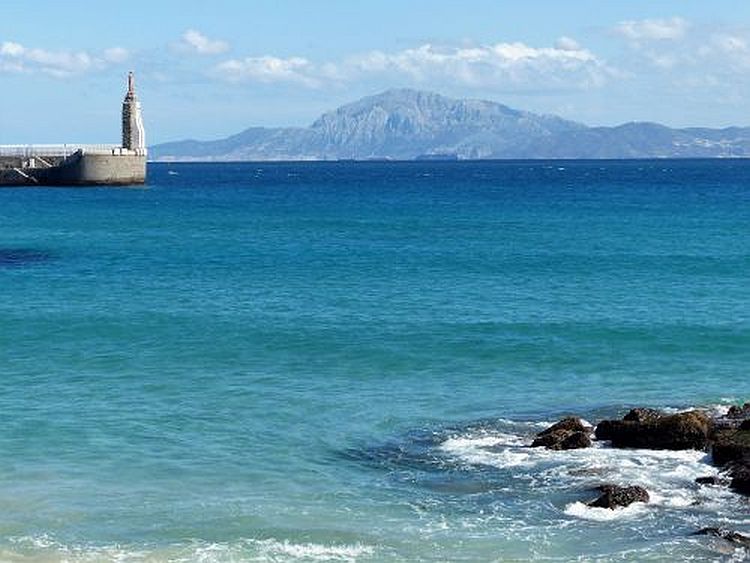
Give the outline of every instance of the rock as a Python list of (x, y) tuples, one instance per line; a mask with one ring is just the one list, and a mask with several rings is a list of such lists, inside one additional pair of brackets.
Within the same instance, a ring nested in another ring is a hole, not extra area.
[(725, 416), (727, 418), (742, 419), (746, 419), (750, 418), (750, 403), (746, 403), (741, 406), (731, 406)]
[[(613, 435), (619, 428), (623, 426), (623, 421), (611, 420), (603, 420), (596, 425), (595, 430), (595, 437), (599, 440), (611, 440)], [(627, 424), (631, 424), (629, 421)]]
[(639, 486), (627, 486), (623, 487), (618, 485), (606, 484), (597, 488), (602, 492), (601, 496), (587, 505), (591, 507), (595, 507), (613, 509), (617, 507), (625, 507), (635, 502), (642, 502), (647, 503), (649, 500), (649, 494), (645, 489)]
[(569, 417), (562, 420), (539, 433), (533, 442), (531, 447), (544, 447), (554, 450), (564, 450), (584, 448), (592, 446), (590, 436), (591, 428), (585, 425), (581, 419), (573, 417)]
[(715, 433), (712, 437), (713, 441), (711, 450), (713, 460), (716, 465), (722, 466), (732, 463), (750, 461), (750, 431), (746, 430), (725, 429)]
[(559, 449), (563, 450), (589, 448), (592, 444), (589, 432), (584, 432), (578, 431), (570, 434), (561, 441)]
[(730, 480), (717, 475), (713, 476), (704, 476), (696, 478), (695, 482), (700, 485), (711, 485), (722, 486), (730, 484)]
[(731, 479), (730, 487), (737, 492), (750, 497), (750, 466), (747, 461), (743, 463), (738, 463), (730, 466), (729, 471), (729, 475)]
[(726, 468), (732, 489), (739, 493), (750, 496), (750, 430), (742, 430), (724, 429), (713, 434), (713, 442), (711, 450), (713, 461), (716, 465)]
[(576, 417), (566, 417), (558, 422), (537, 434), (537, 436), (541, 436), (562, 430), (571, 431), (590, 431), (590, 427), (585, 425), (581, 419)]
[(554, 432), (537, 437), (532, 443), (532, 447), (544, 447), (554, 450), (564, 450), (586, 448), (592, 445), (588, 432), (577, 431), (573, 432), (565, 430), (559, 430)]
[(714, 418), (714, 424), (717, 429), (739, 429), (750, 430), (750, 403), (746, 403), (741, 406), (732, 406), (725, 415)]
[(613, 446), (623, 448), (639, 448), (668, 450), (705, 449), (709, 442), (709, 437), (713, 426), (710, 417), (701, 411), (690, 411), (671, 415), (665, 415), (655, 418), (648, 417), (642, 422), (635, 420), (606, 420), (598, 424), (596, 428), (596, 438), (603, 440), (611, 440)]
[(649, 408), (634, 408), (627, 413), (623, 418), (624, 421), (645, 422), (651, 422), (663, 417), (663, 412)]
[(727, 541), (733, 544), (747, 548), (750, 548), (750, 537), (740, 533), (722, 528), (718, 527), (707, 527), (693, 533), (693, 535), (707, 535), (717, 537)]

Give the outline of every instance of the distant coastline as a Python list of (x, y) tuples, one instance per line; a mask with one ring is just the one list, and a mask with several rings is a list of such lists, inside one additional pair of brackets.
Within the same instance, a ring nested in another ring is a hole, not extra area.
[(339, 163), (344, 164), (428, 164), (432, 163), (441, 164), (502, 163), (512, 164), (517, 163), (584, 163), (599, 162), (603, 163), (626, 162), (687, 162), (692, 161), (733, 162), (750, 160), (749, 156), (687, 157), (634, 157), (612, 158), (481, 158), (427, 159), (423, 158), (403, 159), (388, 158), (370, 159), (250, 159), (234, 159), (228, 160), (196, 158), (172, 159), (148, 159), (149, 164), (177, 165), (184, 164), (333, 164)]
[(154, 145), (150, 149), (151, 160), (157, 162), (331, 161), (490, 160), (596, 160), (694, 158), (750, 158), (750, 127), (731, 127), (719, 129), (694, 127), (677, 129), (654, 123), (636, 122), (610, 127), (592, 127), (552, 115), (541, 115), (514, 109), (489, 101), (448, 98), (434, 93), (412, 90), (389, 90), (378, 95), (364, 98), (325, 114), (308, 127), (269, 128), (255, 127), (226, 138), (210, 141), (187, 140)]

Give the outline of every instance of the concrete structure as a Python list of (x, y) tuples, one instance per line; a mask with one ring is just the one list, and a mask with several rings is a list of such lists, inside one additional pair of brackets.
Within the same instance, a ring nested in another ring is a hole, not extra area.
[(135, 91), (134, 75), (131, 71), (128, 75), (128, 90), (122, 106), (122, 147), (129, 150), (137, 151), (141, 151), (145, 154), (146, 149), (145, 134), (142, 117), (141, 105), (136, 96)]
[(70, 186), (91, 185), (136, 185), (145, 183), (147, 150), (140, 103), (136, 96), (133, 72), (128, 74), (128, 89), (122, 107), (122, 145), (88, 145), (68, 144), (64, 145), (0, 146), (0, 186), (66, 185)]

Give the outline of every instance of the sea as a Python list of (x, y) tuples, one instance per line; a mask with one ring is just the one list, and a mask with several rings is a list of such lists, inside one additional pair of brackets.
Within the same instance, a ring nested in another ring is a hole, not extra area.
[[(750, 399), (750, 160), (637, 160), (622, 161), (351, 162), (150, 164), (145, 188), (0, 189), (0, 561), (43, 562), (528, 561), (741, 561), (749, 553), (718, 538), (693, 535), (707, 525), (750, 533), (749, 502), (721, 487), (695, 485), (695, 477), (717, 474), (705, 452), (618, 450), (598, 441), (589, 449), (561, 452), (529, 447), (535, 433), (564, 416), (579, 415), (592, 424), (642, 405), (674, 412), (699, 406), (718, 413)], [(587, 507), (601, 483), (644, 486), (652, 501), (614, 510)]]

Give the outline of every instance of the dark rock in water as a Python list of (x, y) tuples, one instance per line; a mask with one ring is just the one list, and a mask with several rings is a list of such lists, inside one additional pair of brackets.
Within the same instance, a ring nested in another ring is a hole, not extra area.
[[(611, 440), (614, 433), (623, 425), (623, 421), (611, 420), (603, 420), (596, 425), (595, 430), (595, 437), (599, 440)], [(632, 424), (634, 423), (628, 422), (625, 424)]]
[(602, 485), (597, 489), (602, 493), (600, 497), (588, 504), (588, 506), (595, 507), (613, 509), (617, 507), (625, 507), (635, 502), (642, 502), (647, 503), (650, 497), (647, 491), (643, 488), (639, 486), (628, 486), (624, 487), (610, 484)]
[(587, 448), (591, 446), (592, 442), (590, 436), (590, 432), (586, 431), (587, 432), (574, 432), (570, 434), (561, 441), (559, 449), (563, 450)]
[(714, 424), (717, 429), (739, 429), (750, 430), (750, 403), (746, 403), (741, 406), (732, 406), (725, 415), (714, 418)]
[(663, 412), (649, 408), (634, 408), (627, 413), (623, 418), (624, 421), (631, 421), (643, 423), (644, 422), (651, 422), (663, 417)]
[(554, 450), (564, 450), (584, 448), (592, 446), (590, 437), (591, 428), (585, 425), (581, 419), (573, 417), (568, 417), (551, 426), (538, 434), (532, 444), (532, 447), (544, 447)]
[(723, 466), (730, 463), (745, 462), (750, 462), (750, 431), (746, 430), (739, 430), (726, 429), (716, 432), (713, 436), (712, 453), (713, 460), (716, 465)]
[(572, 432), (577, 431), (589, 431), (590, 427), (586, 426), (580, 418), (574, 417), (568, 417), (563, 419), (537, 434), (537, 436), (542, 436), (563, 430)]
[(750, 537), (740, 533), (722, 528), (716, 527), (707, 527), (693, 533), (693, 535), (705, 535), (717, 537), (727, 541), (733, 544), (747, 548), (750, 548)]
[(746, 419), (750, 418), (750, 403), (746, 403), (741, 406), (731, 406), (725, 416), (727, 418), (742, 419)]
[(588, 433), (577, 431), (573, 432), (565, 430), (560, 430), (537, 437), (532, 444), (532, 447), (544, 447), (554, 450), (564, 450), (585, 448), (590, 447), (592, 443)]
[(700, 485), (713, 485), (720, 486), (729, 485), (730, 481), (724, 477), (718, 476), (703, 476), (695, 479), (695, 482)]
[(744, 462), (731, 465), (729, 469), (729, 475), (731, 479), (730, 487), (737, 492), (750, 497), (750, 464), (747, 460)]
[(750, 430), (740, 430), (724, 429), (715, 433), (713, 437), (713, 443), (711, 452), (714, 463), (727, 468), (728, 475), (731, 480), (730, 487), (738, 493), (750, 496)]
[(641, 422), (634, 420), (604, 420), (596, 426), (596, 438), (603, 440), (611, 440), (613, 446), (621, 448), (637, 448), (671, 450), (679, 450), (694, 449), (701, 450), (707, 447), (712, 427), (712, 422), (709, 416), (699, 411), (688, 412), (662, 416)]

